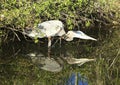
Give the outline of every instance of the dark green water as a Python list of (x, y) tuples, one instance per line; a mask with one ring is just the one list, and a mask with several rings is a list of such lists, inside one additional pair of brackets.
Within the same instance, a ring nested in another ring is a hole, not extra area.
[[(2, 44), (1, 46), (0, 53), (0, 85), (64, 85), (67, 80), (72, 73), (79, 73), (87, 78), (89, 85), (119, 85), (120, 83), (120, 58), (119, 60), (120, 55), (119, 50), (120, 52), (120, 30), (116, 28), (117, 29), (112, 31), (115, 33), (105, 34), (98, 34), (97, 36), (99, 41), (96, 42), (92, 41), (81, 40), (75, 39), (75, 40), (71, 42), (67, 42), (63, 41), (61, 47), (59, 47), (59, 43), (55, 44), (55, 47), (52, 48), (50, 56), (52, 58), (48, 58), (47, 43), (38, 43), (36, 44), (32, 42), (23, 41), (19, 42), (10, 42), (6, 44)], [(88, 62), (82, 65), (83, 66), (79, 66), (76, 64), (72, 65), (68, 64), (66, 60), (63, 59), (63, 57), (87, 58), (92, 58), (96, 59), (96, 61)], [(105, 37), (105, 39), (102, 38)]]

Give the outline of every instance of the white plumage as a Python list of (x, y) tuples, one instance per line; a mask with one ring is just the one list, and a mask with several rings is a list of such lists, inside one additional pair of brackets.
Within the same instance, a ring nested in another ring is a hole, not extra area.
[(51, 37), (58, 36), (59, 36), (67, 41), (72, 41), (74, 37), (75, 38), (86, 39), (91, 40), (95, 40), (96, 42), (96, 39), (91, 37), (87, 35), (81, 31), (69, 31), (66, 33), (64, 29), (64, 25), (61, 21), (57, 20), (49, 20), (51, 21), (46, 21), (39, 24), (38, 23), (38, 27), (37, 28), (30, 30), (32, 31), (26, 30), (26, 33), (24, 33), (30, 37), (35, 37), (42, 38), (47, 37), (48, 39), (48, 47), (52, 46), (51, 45)]
[(38, 24), (38, 28), (47, 36), (45, 37), (57, 36), (61, 36), (65, 34), (64, 27), (63, 23), (61, 21), (57, 20), (49, 20), (51, 21), (46, 21), (42, 23)]

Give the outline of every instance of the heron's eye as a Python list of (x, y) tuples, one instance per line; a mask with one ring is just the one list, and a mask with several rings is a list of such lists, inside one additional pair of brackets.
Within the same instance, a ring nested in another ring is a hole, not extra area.
[(38, 28), (43, 29), (44, 27), (42, 25), (38, 25)]

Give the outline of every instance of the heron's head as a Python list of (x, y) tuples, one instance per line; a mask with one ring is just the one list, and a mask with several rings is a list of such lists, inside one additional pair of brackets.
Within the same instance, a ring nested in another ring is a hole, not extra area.
[(67, 34), (66, 33), (64, 39), (67, 41), (72, 41), (74, 37), (75, 38), (84, 39), (88, 40), (92, 40), (97, 41), (96, 39), (91, 37), (87, 35), (81, 31), (68, 31)]
[(74, 37), (73, 31), (68, 31), (64, 36), (63, 38), (67, 41), (72, 41)]

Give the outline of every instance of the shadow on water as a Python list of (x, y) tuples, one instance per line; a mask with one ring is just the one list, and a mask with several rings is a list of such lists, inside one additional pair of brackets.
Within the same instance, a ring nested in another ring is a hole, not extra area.
[[(88, 81), (89, 85), (119, 85), (120, 81), (119, 82), (120, 77), (119, 73), (120, 67), (114, 66), (120, 64), (120, 60), (118, 59), (119, 53), (120, 41), (119, 30), (115, 30), (117, 31), (114, 31), (113, 36), (105, 36), (107, 40), (103, 40), (103, 36), (98, 34), (97, 36), (99, 37), (99, 42), (88, 41), (80, 40), (76, 40), (72, 42), (67, 42), (63, 41), (62, 43), (62, 47), (60, 49), (59, 44), (60, 43), (55, 44), (55, 47), (53, 47), (49, 58), (48, 55), (47, 43), (42, 44), (40, 43), (34, 44), (36, 43), (23, 41), (21, 42), (10, 42), (6, 44), (2, 44), (1, 46), (0, 57), (0, 85), (65, 85), (65, 83), (68, 79), (72, 73), (81, 73), (82, 76), (86, 76)], [(78, 58), (85, 58), (96, 59), (96, 61), (94, 62), (89, 62), (81, 66), (78, 66), (82, 64), (71, 64), (74, 63), (76, 59), (80, 59)], [(115, 46), (113, 44), (117, 43)]]

